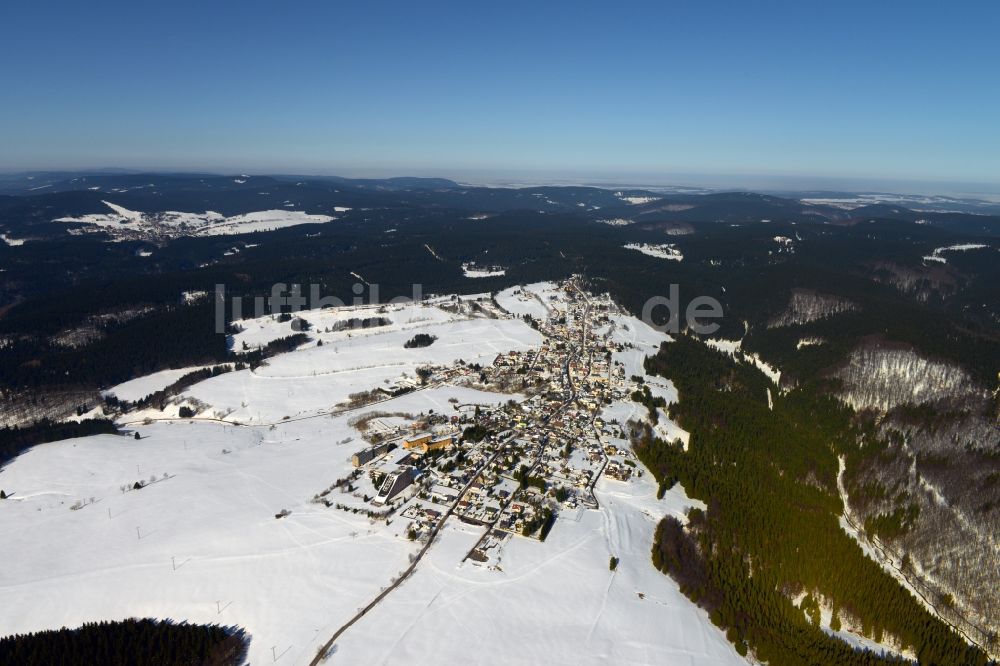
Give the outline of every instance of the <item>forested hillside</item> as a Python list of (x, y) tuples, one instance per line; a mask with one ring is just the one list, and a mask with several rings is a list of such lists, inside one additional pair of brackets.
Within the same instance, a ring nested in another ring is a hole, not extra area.
[(768, 409), (768, 380), (750, 365), (740, 363), (684, 335), (647, 360), (647, 371), (669, 377), (679, 389), (680, 401), (669, 411), (691, 435), (687, 453), (679, 444), (661, 441), (639, 429), (636, 444), (640, 457), (662, 482), (678, 479), (689, 493), (707, 503), (708, 511), (693, 510), (686, 528), (666, 521), (659, 529), (653, 555), (656, 565), (676, 578), (687, 595), (707, 609), (716, 623), (728, 630), (731, 640), (771, 664), (832, 663), (882, 663), (874, 655), (853, 653), (846, 644), (820, 631), (821, 607), (833, 616), (826, 626), (852, 626), (877, 640), (913, 654), (924, 664), (985, 664), (987, 657), (930, 614), (914, 596), (869, 559), (838, 523), (844, 509), (837, 490), (838, 456), (856, 451), (862, 441), (877, 447), (878, 433), (812, 384), (773, 396), (773, 409)]

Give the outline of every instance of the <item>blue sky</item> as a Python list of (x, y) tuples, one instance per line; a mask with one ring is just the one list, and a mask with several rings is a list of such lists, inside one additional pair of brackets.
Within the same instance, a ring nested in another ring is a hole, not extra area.
[(252, 2), (12, 2), (5, 5), (0, 39), (0, 169), (119, 167), (338, 173), (566, 175), (669, 174), (746, 174), (764, 177), (803, 176), (1000, 183), (1000, 2), (642, 2), (638, 3)]

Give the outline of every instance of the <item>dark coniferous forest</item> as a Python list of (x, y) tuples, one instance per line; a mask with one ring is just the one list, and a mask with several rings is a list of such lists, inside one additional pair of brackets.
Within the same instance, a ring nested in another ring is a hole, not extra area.
[(62, 629), (0, 638), (0, 666), (77, 666), (98, 664), (106, 666), (240, 666), (244, 660), (249, 639), (241, 629), (216, 625), (193, 625), (146, 619), (129, 619), (124, 621), (87, 623), (75, 629)]

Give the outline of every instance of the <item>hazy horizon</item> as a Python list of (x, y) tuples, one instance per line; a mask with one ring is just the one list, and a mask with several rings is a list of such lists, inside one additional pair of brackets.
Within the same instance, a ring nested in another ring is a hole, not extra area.
[(404, 168), (358, 168), (248, 169), (237, 167), (204, 168), (176, 166), (125, 167), (117, 166), (96, 166), (92, 167), (58, 167), (25, 169), (0, 168), (0, 172), (9, 176), (54, 173), (90, 174), (192, 174), (233, 175), (371, 178), (375, 179), (401, 177), (445, 178), (463, 185), (497, 187), (567, 186), (624, 187), (635, 189), (692, 189), (799, 193), (808, 192), (838, 192), (931, 195), (961, 198), (978, 198), (1000, 203), (1000, 183), (872, 178), (799, 174), (759, 174), (668, 172), (661, 173), (581, 171), (519, 170)]
[[(735, 183), (790, 181), (990, 184), (1000, 189), (1000, 137), (995, 116), (999, 102), (993, 46), (1000, 5), (978, 3), (947, 13), (931, 3), (909, 3), (903, 8), (854, 2), (826, 6), (712, 5), (637, 2), (615, 7), (584, 5), (566, 8), (523, 3), (479, 7), (462, 3), (304, 4), (291, 11), (280, 5), (145, 5), (116, 0), (98, 5), (17, 3), (5, 16), (8, 31), (0, 51), (8, 65), (4, 82), (7, 104), (0, 106), (0, 168), (18, 170), (117, 164), (144, 168), (284, 172), (424, 173), (522, 180), (536, 172), (570, 179), (695, 174)], [(107, 40), (90, 49), (95, 34)]]

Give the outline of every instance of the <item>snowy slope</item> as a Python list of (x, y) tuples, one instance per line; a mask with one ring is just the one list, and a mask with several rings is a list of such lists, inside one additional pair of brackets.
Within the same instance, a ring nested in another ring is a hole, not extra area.
[(522, 287), (512, 287), (498, 293), (495, 298), (502, 308), (514, 315), (519, 317), (529, 315), (537, 319), (544, 319), (548, 317), (553, 302), (558, 302), (560, 298), (557, 285), (550, 282), (532, 283)]
[(630, 243), (623, 246), (626, 249), (634, 250), (646, 255), (669, 260), (683, 261), (683, 254), (675, 245), (670, 244)]
[[(147, 238), (184, 236), (237, 234), (271, 230), (304, 224), (315, 224), (329, 222), (337, 218), (328, 215), (310, 214), (301, 211), (282, 209), (260, 211), (228, 217), (214, 211), (198, 213), (171, 211), (148, 213), (130, 210), (108, 201), (103, 201), (113, 212), (57, 218), (55, 222), (80, 223), (103, 230), (121, 238)], [(347, 212), (349, 208), (336, 207), (335, 212)]]
[[(364, 664), (432, 663), (578, 664), (745, 664), (719, 629), (710, 624), (707, 615), (688, 601), (670, 578), (654, 569), (649, 557), (656, 521), (668, 512), (678, 516), (689, 503), (678, 488), (657, 502), (655, 482), (649, 476), (631, 485), (603, 479), (596, 490), (602, 509), (595, 511), (580, 510), (575, 519), (561, 517), (545, 543), (517, 538), (505, 547), (499, 571), (458, 563), (478, 537), (478, 531), (458, 523), (448, 529), (414, 575), (342, 637), (329, 663)], [(609, 571), (608, 560), (615, 555), (622, 561), (615, 572)]]
[(164, 370), (130, 380), (117, 385), (103, 392), (109, 395), (114, 395), (122, 400), (129, 401), (139, 400), (172, 384), (185, 375), (207, 366), (193, 366), (187, 368)]
[[(311, 502), (313, 496), (350, 472), (350, 455), (365, 445), (350, 423), (367, 413), (449, 412), (459, 405), (492, 404), (521, 397), (446, 385), (417, 391), (333, 418), (324, 412), (351, 392), (366, 390), (425, 364), (480, 361), (487, 365), (497, 352), (538, 346), (540, 334), (519, 319), (463, 319), (439, 308), (417, 305), (388, 310), (390, 326), (359, 331), (325, 332), (331, 322), (359, 314), (356, 309), (302, 313), (325, 343), (274, 357), (255, 371), (230, 372), (193, 385), (183, 397), (209, 405), (195, 420), (142, 421), (172, 415), (151, 411), (123, 417), (143, 438), (103, 435), (37, 446), (0, 470), (0, 487), (13, 496), (0, 504), (0, 528), (9, 557), (0, 572), (0, 626), (5, 634), (136, 616), (241, 625), (252, 637), (249, 664), (279, 663), (308, 664), (319, 645), (396, 577), (419, 547), (403, 534), (407, 521), (378, 522)], [(656, 501), (656, 484), (649, 473), (627, 483), (602, 478), (595, 487), (600, 510), (565, 511), (544, 543), (515, 537), (504, 549), (499, 570), (461, 562), (482, 531), (452, 520), (411, 577), (338, 640), (331, 663), (540, 663), (744, 663), (704, 613), (682, 596), (672, 580), (652, 568), (649, 555), (656, 521), (668, 513), (679, 517), (693, 504), (678, 486)], [(636, 346), (616, 358), (640, 375), (642, 357), (668, 338), (633, 318), (613, 314), (613, 338)], [(543, 284), (504, 296), (505, 306), (541, 314), (564, 298), (554, 285)], [(256, 344), (288, 333), (278, 321), (249, 319), (242, 339)], [(144, 393), (169, 381), (177, 369), (115, 387), (117, 393)], [(606, 407), (603, 418), (622, 423), (645, 412), (640, 404), (624, 400)], [(402, 344), (418, 330), (439, 336), (431, 347), (404, 350)], [(676, 389), (663, 378), (646, 378), (657, 395), (676, 400)], [(607, 568), (612, 554), (622, 560), (616, 573)], [(228, 422), (209, 421), (213, 412), (228, 413)], [(135, 491), (130, 486), (140, 478), (149, 484)]]
[[(403, 375), (414, 378), (417, 368), (425, 365), (448, 364), (461, 359), (469, 363), (490, 364), (498, 353), (515, 350), (522, 351), (540, 344), (542, 336), (521, 320), (476, 319), (424, 323), (415, 328), (390, 329), (375, 328), (347, 337), (347, 333), (320, 335), (331, 339), (322, 346), (313, 346), (269, 359), (267, 364), (253, 371), (245, 370), (217, 376), (191, 387), (185, 395), (209, 405), (213, 413), (232, 421), (266, 423), (328, 411), (354, 393), (374, 389), (395, 381)], [(439, 337), (430, 347), (407, 349), (403, 345), (419, 330)]]
[[(351, 614), (405, 565), (414, 545), (363, 519), (307, 502), (312, 495), (347, 473), (352, 444), (336, 445), (351, 433), (344, 421), (320, 419), (271, 431), (200, 423), (155, 424), (141, 428), (143, 440), (114, 436), (97, 436), (36, 447), (0, 472), (0, 485), (15, 496), (0, 506), (0, 527), (7, 551), (15, 554), (0, 571), (0, 626), (5, 634), (137, 615), (244, 626), (252, 636), (250, 663), (271, 662), (271, 645), (288, 652), (287, 664), (311, 655), (308, 642)], [(171, 477), (123, 495), (119, 486), (166, 473)], [(96, 502), (76, 511), (69, 508), (75, 502), (93, 497)], [(277, 521), (274, 514), (287, 507), (293, 514)]]

